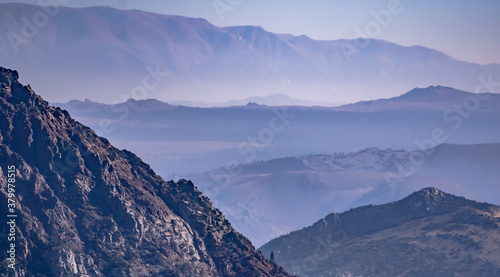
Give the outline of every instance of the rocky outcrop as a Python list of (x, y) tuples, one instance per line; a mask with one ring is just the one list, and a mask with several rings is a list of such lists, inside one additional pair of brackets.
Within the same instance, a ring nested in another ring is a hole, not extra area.
[[(165, 182), (150, 167), (129, 151), (116, 149), (104, 138), (98, 136), (90, 129), (72, 119), (66, 111), (52, 107), (30, 88), (19, 83), (17, 71), (0, 68), (0, 207), (4, 218), (9, 199), (16, 201), (15, 249), (16, 253), (15, 265), (10, 269), (6, 251), (0, 252), (1, 271), (16, 276), (289, 276), (262, 256), (245, 237), (235, 231), (224, 217), (188, 180)], [(15, 190), (9, 195), (8, 166), (16, 166)], [(9, 226), (2, 224), (1, 234), (9, 234)], [(7, 249), (7, 237), (0, 242)]]

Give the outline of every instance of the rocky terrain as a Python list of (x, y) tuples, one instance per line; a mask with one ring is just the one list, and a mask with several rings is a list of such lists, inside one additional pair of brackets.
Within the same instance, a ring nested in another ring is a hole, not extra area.
[[(15, 265), (8, 260), (6, 251), (0, 251), (0, 274), (11, 276), (288, 276), (285, 272), (260, 254), (245, 237), (235, 231), (219, 210), (215, 209), (208, 198), (202, 195), (190, 181), (166, 182), (130, 151), (116, 149), (105, 139), (96, 135), (93, 130), (75, 121), (66, 111), (52, 107), (30, 88), (19, 83), (17, 71), (0, 68), (0, 209), (4, 218), (9, 214), (17, 214), (16, 225), (13, 230), (5, 223), (0, 228), (2, 249), (8, 249), (7, 235), (15, 237)], [(16, 201), (15, 209), (6, 209), (9, 201)], [(8, 173), (15, 166), (15, 181)], [(15, 184), (15, 189), (9, 191), (9, 184)]]
[(378, 206), (371, 205), (353, 209), (343, 213), (332, 213), (311, 226), (278, 238), (271, 241), (259, 249), (265, 254), (273, 252), (277, 263), (290, 272), (297, 273), (301, 276), (486, 276), (499, 276), (500, 272), (500, 206), (472, 201), (443, 192), (434, 188), (427, 188), (414, 193), (400, 201)]

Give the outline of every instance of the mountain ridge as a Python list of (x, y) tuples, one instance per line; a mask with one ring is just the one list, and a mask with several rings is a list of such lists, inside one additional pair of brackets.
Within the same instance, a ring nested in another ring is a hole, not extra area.
[[(228, 108), (241, 106), (245, 106), (249, 103), (256, 103), (262, 106), (268, 106), (269, 110), (275, 107), (293, 107), (298, 108), (302, 107), (312, 109), (338, 111), (365, 112), (396, 110), (430, 110), (445, 111), (452, 108), (454, 104), (459, 104), (464, 102), (469, 97), (475, 97), (480, 104), (478, 108), (484, 110), (498, 110), (500, 106), (500, 93), (473, 93), (443, 86), (430, 86), (426, 88), (415, 88), (403, 94), (394, 97), (363, 101), (335, 106), (328, 105), (322, 106), (320, 102), (315, 102), (304, 100), (295, 99), (283, 94), (275, 94), (263, 97), (252, 97), (239, 100), (233, 100), (221, 103), (211, 102), (201, 102), (181, 101), (165, 102), (155, 99), (136, 99), (130, 98), (124, 102), (112, 105), (120, 105), (125, 104), (129, 101), (140, 103), (144, 103), (145, 101), (156, 102), (161, 105), (169, 106), (176, 106), (192, 108)], [(85, 108), (85, 104), (92, 106), (99, 106), (103, 107), (111, 105), (86, 99), (84, 100), (71, 100), (65, 103), (55, 102), (54, 105), (62, 107), (70, 107), (76, 105)], [(272, 104), (274, 103), (286, 103), (284, 104)], [(486, 99), (490, 100), (485, 102)]]
[[(261, 244), (275, 237), (306, 226), (332, 212), (341, 212), (356, 207), (372, 204), (379, 204), (394, 201), (415, 191), (432, 184), (439, 189), (475, 200), (486, 201), (495, 204), (500, 204), (497, 199), (499, 174), (496, 169), (500, 164), (500, 143), (469, 145), (441, 144), (433, 148), (425, 149), (429, 154), (423, 164), (415, 165), (410, 158), (422, 150), (414, 151), (383, 149), (374, 147), (350, 153), (321, 154), (285, 157), (221, 168), (207, 172), (189, 175), (200, 185), (201, 190), (211, 195), (214, 203), (224, 211), (238, 229), (247, 236), (257, 245)], [(309, 203), (306, 207), (298, 208), (296, 203)]]
[[(185, 100), (222, 102), (227, 100), (280, 93), (285, 93), (295, 98), (303, 98), (305, 91), (314, 91), (310, 96), (312, 101), (351, 102), (363, 99), (392, 97), (396, 91), (406, 91), (414, 87), (426, 87), (430, 85), (444, 85), (472, 91), (478, 86), (478, 76), (486, 77), (500, 73), (500, 63), (486, 66), (458, 61), (440, 52), (423, 47), (406, 47), (379, 40), (370, 40), (370, 44), (348, 60), (342, 47), (353, 44), (354, 40), (316, 41), (305, 38), (276, 34), (254, 26), (218, 27), (205, 20), (156, 14), (140, 11), (96, 7), (83, 9), (59, 7), (58, 11), (33, 37), (25, 38), (21, 32), (23, 25), (22, 17), (30, 19), (35, 13), (44, 10), (38, 6), (2, 4), (0, 41), (5, 47), (0, 50), (0, 55), (4, 57), (4, 64), (19, 69), (45, 98), (53, 102), (61, 102), (85, 96), (99, 102), (112, 103), (123, 94), (142, 84), (143, 78), (152, 69), (166, 74), (154, 89), (145, 91), (150, 97), (169, 102), (179, 100), (177, 95), (182, 95)], [(54, 88), (46, 80), (57, 77), (62, 81)], [(9, 33), (18, 35), (22, 42), (16, 43), (9, 40)], [(72, 96), (60, 96), (71, 89), (79, 91)], [(99, 93), (104, 87), (109, 93), (105, 95)], [(41, 77), (39, 73), (43, 67), (46, 76)]]
[(471, 101), (474, 111), (478, 109), (487, 110), (494, 110), (500, 107), (500, 94), (488, 92), (484, 93), (473, 93), (444, 86), (430, 86), (426, 88), (415, 88), (401, 95), (395, 97), (389, 98), (358, 102), (341, 106), (334, 109), (341, 111), (350, 111), (369, 112), (391, 110), (432, 110), (443, 111), (452, 110), (453, 105), (465, 105), (467, 101)]
[(295, 231), (271, 241), (259, 249), (265, 253), (274, 251), (277, 263), (290, 271), (305, 276), (319, 276), (333, 272), (358, 276), (375, 274), (379, 276), (442, 276), (442, 274), (453, 276), (491, 276), (500, 272), (500, 257), (497, 249), (488, 244), (498, 237), (500, 206), (477, 202), (445, 193), (434, 188), (425, 188), (410, 195), (401, 200), (381, 205), (364, 206), (341, 213), (333, 213), (312, 225), (301, 230)]
[[(66, 111), (52, 107), (29, 87), (19, 83), (17, 71), (0, 68), (0, 164), (0, 202), (5, 208), (10, 200), (16, 200), (17, 227), (14, 235), (16, 239), (16, 261), (13, 274), (17, 276), (127, 276), (131, 275), (168, 276), (289, 276), (280, 268), (266, 260), (245, 237), (235, 231), (229, 222), (191, 182), (185, 180), (166, 182), (138, 157), (128, 150), (119, 150), (111, 145), (107, 139), (97, 136), (93, 130), (75, 121)], [(7, 189), (7, 166), (16, 168), (15, 193)], [(7, 269), (9, 261), (6, 252), (1, 252), (1, 267)], [(0, 228), (2, 233), (9, 234), (7, 225)]]

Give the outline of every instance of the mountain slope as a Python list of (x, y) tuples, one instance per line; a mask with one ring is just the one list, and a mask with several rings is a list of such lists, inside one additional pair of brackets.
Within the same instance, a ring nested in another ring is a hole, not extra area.
[(402, 95), (388, 99), (383, 99), (368, 101), (363, 101), (338, 107), (334, 110), (345, 111), (351, 111), (368, 112), (394, 110), (404, 110), (408, 111), (417, 110), (424, 110), (443, 111), (452, 110), (453, 105), (464, 105), (472, 111), (480, 110), (485, 111), (494, 111), (499, 109), (500, 105), (500, 94), (484, 93), (480, 93), (476, 94), (448, 87), (438, 86), (431, 86), (426, 88), (416, 88)]
[[(0, 67), (0, 161), (1, 165), (0, 192), (0, 204), (6, 208), (8, 199), (17, 201), (16, 209), (13, 213), (17, 214), (15, 234), (16, 242), (16, 258), (15, 271), (18, 276), (239, 276), (288, 276), (257, 252), (247, 239), (235, 231), (221, 213), (189, 181), (165, 182), (146, 164), (129, 151), (116, 149), (105, 139), (97, 136), (92, 130), (73, 120), (66, 111), (50, 106), (28, 86), (19, 83), (17, 72)], [(13, 165), (16, 169), (15, 192), (8, 190), (8, 169)], [(2, 271), (7, 273), (9, 261), (4, 250), (0, 255)], [(4, 224), (2, 234), (9, 234), (8, 226)]]
[(208, 194), (216, 206), (222, 210), (237, 229), (251, 239), (254, 244), (258, 246), (276, 237), (309, 225), (331, 212), (341, 212), (351, 208), (371, 204), (382, 204), (402, 198), (412, 192), (426, 187), (430, 184), (439, 189), (464, 197), (499, 204), (500, 188), (500, 144), (462, 145), (443, 144), (427, 150), (431, 154), (427, 156), (423, 164), (415, 164), (411, 157), (420, 151), (412, 151), (371, 148), (351, 153), (342, 153), (327, 155), (311, 155), (281, 158), (257, 162), (190, 175), (202, 191)]
[[(157, 14), (133, 10), (118, 10), (107, 7), (75, 8), (59, 7), (53, 16), (47, 16), (47, 23), (31, 29), (25, 19), (33, 25), (33, 15), (46, 13), (41, 7), (21, 4), (1, 4), (0, 10), (0, 56), (4, 64), (18, 69), (45, 98), (53, 102), (62, 102), (86, 97), (94, 101), (113, 103), (124, 101), (129, 97), (154, 98), (165, 101), (180, 100), (222, 102), (235, 99), (284, 93), (298, 99), (308, 98), (313, 101), (352, 102), (367, 99), (394, 97), (396, 92), (434, 85), (443, 85), (473, 92), (480, 83), (477, 77), (499, 76), (500, 68), (498, 64), (482, 65), (457, 61), (443, 53), (420, 46), (405, 47), (381, 40), (369, 40), (369, 45), (352, 56), (346, 56), (346, 48), (355, 45), (354, 40), (315, 41), (307, 37), (275, 34), (256, 26), (217, 27), (202, 19)], [(52, 78), (62, 80), (56, 85), (51, 83)], [(147, 88), (145, 92), (135, 87)], [(150, 77), (146, 85), (143, 79)]]
[(500, 235), (500, 207), (484, 203), (479, 203), (445, 193), (433, 188), (426, 188), (399, 201), (379, 206), (366, 206), (350, 210), (341, 214), (333, 213), (311, 226), (273, 240), (260, 248), (265, 253), (274, 252), (277, 262), (291, 272), (298, 273), (302, 276), (478, 276), (495, 276), (500, 274), (500, 252), (497, 246)]

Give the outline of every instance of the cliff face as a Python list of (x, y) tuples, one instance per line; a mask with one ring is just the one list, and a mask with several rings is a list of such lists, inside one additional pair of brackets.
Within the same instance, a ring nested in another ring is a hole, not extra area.
[[(235, 231), (221, 213), (189, 181), (165, 182), (150, 167), (129, 151), (116, 149), (105, 139), (97, 136), (92, 130), (73, 120), (66, 111), (51, 106), (28, 87), (19, 83), (17, 72), (0, 67), (0, 201), (2, 217), (12, 213), (7, 209), (9, 199), (18, 202), (12, 214), (16, 214), (15, 241), (16, 260), (12, 270), (6, 251), (0, 252), (1, 272), (13, 273), (17, 276), (266, 276), (289, 276), (279, 268), (265, 259), (245, 237)], [(9, 166), (16, 166), (15, 190), (9, 196)], [(8, 225), (2, 224), (1, 234), (7, 234), (12, 231)], [(6, 250), (10, 243), (5, 235), (1, 242)]]

